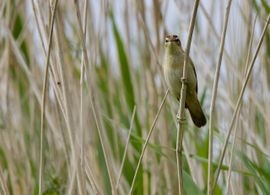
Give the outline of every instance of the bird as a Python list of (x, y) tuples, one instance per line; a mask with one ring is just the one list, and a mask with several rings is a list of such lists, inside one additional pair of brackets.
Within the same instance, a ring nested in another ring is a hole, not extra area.
[[(184, 60), (185, 56), (185, 52), (182, 47), (180, 39), (177, 35), (167, 35), (165, 38), (165, 45), (163, 63), (163, 70), (165, 81), (168, 87), (171, 94), (176, 97), (179, 102), (180, 96), (180, 91), (182, 86), (181, 81), (183, 74)], [(196, 71), (193, 63), (190, 57), (186, 66), (187, 76), (186, 80), (187, 86), (185, 106), (189, 111), (193, 122), (196, 126), (200, 128), (206, 124), (206, 118), (199, 101), (197, 96), (198, 90), (198, 83)]]

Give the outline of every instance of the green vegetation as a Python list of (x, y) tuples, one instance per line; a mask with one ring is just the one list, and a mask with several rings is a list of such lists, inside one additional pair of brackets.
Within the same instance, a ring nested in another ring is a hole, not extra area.
[[(166, 34), (178, 34), (185, 49), (190, 20), (194, 1), (181, 0), (169, 1), (124, 0), (98, 1), (68, 1), (59, 0), (57, 4), (51, 45), (49, 47), (49, 38), (55, 0), (50, 1), (2, 0), (0, 6), (0, 195), (39, 194), (39, 171), (41, 167), (42, 194), (47, 195), (74, 194), (127, 194), (131, 191), (135, 195), (162, 194), (174, 195), (178, 193), (178, 183), (175, 149), (177, 141), (176, 117), (178, 102), (168, 94), (164, 105), (160, 107), (167, 90), (162, 73), (163, 40)], [(241, 108), (234, 121), (217, 185), (213, 194), (270, 194), (270, 64), (270, 27), (268, 27), (241, 101)], [(233, 0), (229, 19), (213, 117), (213, 181), (219, 161), (240, 92), (270, 11), (270, 3), (266, 0), (239, 1)], [(200, 1), (190, 52), (190, 55), (196, 67), (199, 84), (199, 98), (209, 121), (210, 105), (212, 101), (213, 84), (226, 7), (226, 1)], [(185, 195), (207, 194), (209, 123), (201, 129), (195, 128), (187, 111), (183, 147), (183, 182)], [(47, 57), (49, 62), (45, 107), (42, 166), (40, 162), (42, 88)], [(143, 147), (153, 123), (154, 127), (134, 183), (134, 187), (130, 190)], [(155, 116), (162, 109), (155, 124)]]

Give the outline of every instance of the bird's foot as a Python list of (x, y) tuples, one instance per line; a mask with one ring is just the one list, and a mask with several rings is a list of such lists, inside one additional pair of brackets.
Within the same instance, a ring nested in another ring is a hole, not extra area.
[(177, 113), (176, 118), (178, 123), (182, 123), (186, 121), (185, 117), (181, 118), (180, 117), (180, 113)]
[(182, 77), (181, 80), (182, 83), (187, 84), (188, 82), (187, 83), (187, 78)]
[(180, 123), (180, 113), (177, 113), (176, 118), (178, 123), (179, 121)]

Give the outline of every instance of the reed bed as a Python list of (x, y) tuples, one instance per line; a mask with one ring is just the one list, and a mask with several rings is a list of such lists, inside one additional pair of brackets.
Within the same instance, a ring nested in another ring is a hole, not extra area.
[[(270, 39), (270, 3), (265, 0), (255, 0), (199, 1), (197, 13), (193, 15), (194, 0), (109, 0), (86, 0), (76, 1), (53, 0), (49, 1), (35, 0), (1, 0), (0, 5), (0, 180), (0, 194), (9, 195), (48, 194), (124, 194), (180, 194), (246, 194), (270, 194)], [(177, 113), (179, 104), (169, 93), (163, 77), (162, 65), (164, 38), (166, 34), (176, 34), (180, 36), (183, 46), (188, 49), (197, 71), (199, 87), (198, 95), (208, 120), (207, 125), (199, 129), (195, 127), (187, 113), (180, 129), (184, 132), (182, 146), (183, 150), (179, 150)], [(194, 29), (188, 30), (194, 15)], [(179, 191), (179, 182), (182, 182), (183, 189)], [(176, 160), (181, 159), (180, 167)]]

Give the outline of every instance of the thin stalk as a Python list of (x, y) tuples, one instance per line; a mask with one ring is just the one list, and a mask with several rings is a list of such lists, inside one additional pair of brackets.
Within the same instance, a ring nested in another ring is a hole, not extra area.
[(129, 193), (129, 195), (131, 195), (134, 187), (135, 182), (138, 172), (141, 163), (147, 146), (149, 142), (151, 136), (155, 126), (158, 118), (162, 109), (168, 94), (169, 90), (167, 90), (161, 103), (157, 113), (154, 120), (152, 124), (149, 132), (146, 139), (142, 149), (140, 157), (136, 168), (134, 176), (132, 182), (131, 187)]
[[(80, 117), (81, 135), (82, 135), (84, 134), (82, 124), (83, 123), (82, 119), (83, 115), (82, 116), (83, 98), (83, 78), (84, 80), (86, 65), (88, 68), (89, 64), (88, 57), (86, 47), (86, 26), (88, 5), (87, 1), (85, 1), (84, 10), (84, 26), (82, 23), (79, 6), (79, 2), (75, 0), (75, 6), (78, 24), (79, 24), (79, 30), (81, 41), (83, 48), (83, 50), (81, 62), (81, 69), (80, 88), (80, 107), (81, 105)], [(78, 185), (80, 189), (79, 189), (82, 195), (86, 193), (85, 184), (85, 180), (83, 176), (82, 177), (82, 173), (84, 170), (84, 162), (83, 152), (84, 154), (83, 147), (83, 140), (83, 136), (82, 136), (81, 153), (81, 163), (82, 167), (78, 167), (80, 171), (79, 170), (78, 181)], [(92, 107), (93, 111), (97, 117), (95, 108), (93, 102), (91, 102)], [(115, 191), (113, 186), (111, 182), (112, 189), (113, 193)], [(112, 182), (111, 175), (109, 172), (110, 179)], [(98, 124), (96, 124), (98, 128), (98, 130), (100, 129)], [(100, 132), (99, 135), (101, 135)]]
[[(49, 66), (49, 74), (53, 75), (52, 78), (53, 82), (52, 83), (53, 89), (54, 87), (56, 97), (60, 106), (60, 108), (63, 114), (65, 121), (69, 121), (67, 119), (67, 114), (64, 109), (64, 106), (61, 100), (61, 96), (59, 90), (59, 88), (55, 87), (55, 82), (56, 84), (55, 78), (55, 74), (52, 68), (53, 67), (52, 60), (50, 62), (51, 66)], [(36, 12), (38, 6), (34, 3), (34, 0), (32, 0), (32, 6), (35, 20), (38, 32), (39, 37), (41, 44), (43, 53), (45, 58), (46, 58), (46, 50), (44, 41), (42, 35), (41, 30), (41, 26), (38, 20), (37, 14), (37, 10)], [(42, 17), (40, 12), (40, 18)], [(56, 27), (56, 32), (57, 30), (57, 25)], [(46, 35), (49, 33), (45, 33)], [(55, 36), (58, 36), (58, 32), (57, 35)], [(59, 43), (58, 39), (57, 40)], [(43, 29), (45, 29), (44, 27)]]
[[(236, 130), (238, 125), (239, 119), (238, 121), (240, 113), (240, 109), (239, 109), (236, 116), (236, 124), (234, 130), (233, 141), (230, 157), (229, 162), (229, 166), (227, 167), (229, 167), (227, 179), (226, 189), (225, 194), (229, 195), (230, 194), (229, 191), (230, 182), (231, 178), (232, 166), (233, 156), (235, 147), (236, 137), (237, 133), (236, 135), (237, 130)], [(240, 107), (241, 109), (241, 104)]]
[[(62, 31), (61, 24), (57, 23), (55, 31), (56, 31), (56, 51), (59, 51), (57, 56), (60, 62), (55, 64), (60, 66), (58, 71), (56, 71), (55, 67), (51, 67), (51, 74), (53, 74), (55, 68), (55, 72), (59, 72), (59, 76), (56, 80), (60, 79), (61, 87), (56, 87), (55, 84), (56, 84), (55, 79), (52, 83), (53, 89), (54, 87), (56, 97), (62, 98), (58, 100), (59, 106), (63, 114), (63, 118), (64, 118), (66, 124), (67, 136), (69, 140), (70, 148), (70, 158), (69, 167), (71, 175), (69, 181), (68, 189), (67, 190), (67, 194), (71, 194), (73, 193), (74, 183), (73, 183), (75, 180), (73, 174), (77, 175), (79, 174), (77, 170), (77, 154), (75, 142), (76, 142), (76, 138), (74, 137), (73, 130), (75, 129), (72, 114), (72, 110), (70, 102), (70, 99), (68, 95), (69, 94), (68, 89), (69, 91), (68, 84), (67, 73), (65, 70), (65, 64), (63, 54), (64, 53), (60, 36)], [(59, 88), (61, 91), (57, 92)], [(79, 194), (81, 194), (80, 189), (79, 190)], [(65, 141), (65, 135), (63, 138), (64, 138)]]
[(0, 183), (1, 189), (0, 187), (1, 191), (5, 194), (3, 195), (9, 195), (10, 194), (6, 183), (4, 178), (2, 169), (0, 166)]
[(256, 59), (262, 44), (267, 28), (269, 24), (270, 18), (270, 14), (269, 14), (266, 22), (262, 33), (254, 55), (252, 59), (251, 63), (248, 69), (246, 77), (242, 86), (242, 88), (236, 104), (236, 106), (233, 115), (225, 141), (222, 151), (220, 160), (216, 172), (216, 176), (213, 185), (213, 191), (215, 189), (220, 172), (221, 168), (224, 158), (228, 143), (229, 138), (232, 130), (238, 110), (240, 107), (243, 95), (250, 77), (252, 69), (253, 69)]
[[(94, 96), (92, 91), (93, 87), (87, 85), (88, 90), (89, 88), (90, 97), (90, 101), (91, 107), (94, 117), (95, 123), (97, 128), (98, 134), (101, 144), (102, 150), (104, 155), (106, 167), (108, 172), (110, 183), (113, 195), (116, 194), (115, 183), (113, 176), (113, 173), (111, 169), (109, 161), (108, 154), (105, 149), (105, 143), (103, 139), (102, 130), (102, 128), (100, 124), (99, 123), (99, 118), (100, 120), (99, 114), (96, 108), (96, 106), (94, 100)], [(79, 31), (83, 48), (83, 54), (85, 66), (85, 70), (90, 64), (88, 58), (86, 47), (86, 44), (84, 36), (82, 24), (81, 19), (79, 6), (78, 1), (75, 1), (75, 6), (78, 23), (79, 27)]]
[[(84, 79), (85, 72), (84, 63), (84, 53), (82, 53), (81, 60), (81, 66), (80, 85), (80, 124), (81, 142), (81, 147), (80, 168), (80, 172), (81, 184), (79, 185), (81, 189), (81, 194), (86, 194), (85, 182), (85, 178), (83, 173), (85, 172), (85, 168), (84, 153), (85, 153), (84, 148), (84, 138), (85, 134), (84, 127), (84, 121), (83, 119), (84, 115), (83, 111), (84, 105), (83, 91)], [(83, 38), (85, 41), (86, 34), (87, 18), (87, 14), (88, 0), (85, 0), (84, 5), (84, 14), (83, 24), (84, 22), (83, 29), (83, 33), (84, 37)]]
[[(226, 191), (227, 193), (224, 194), (229, 194), (230, 178), (231, 180), (232, 165), (233, 155), (235, 146), (236, 134), (236, 130), (237, 126), (236, 124), (235, 130), (233, 142), (230, 158), (229, 170), (228, 173), (227, 182)], [(254, 35), (256, 20), (256, 18), (255, 18), (251, 34), (250, 41), (249, 40), (248, 54), (246, 58), (245, 75), (247, 74), (248, 67), (249, 61), (250, 63), (250, 58), (252, 47), (252, 46)], [(239, 117), (240, 111), (238, 111), (237, 116), (237, 120)], [(241, 104), (240, 107), (242, 106)]]
[(184, 120), (185, 122), (184, 114), (185, 102), (186, 98), (186, 94), (187, 82), (186, 83), (187, 77), (187, 64), (188, 64), (190, 48), (195, 24), (195, 21), (200, 0), (196, 0), (193, 9), (192, 13), (192, 17), (189, 28), (187, 45), (186, 48), (184, 60), (183, 75), (181, 79), (182, 85), (180, 93), (180, 98), (178, 112), (177, 116), (179, 116), (177, 132), (176, 154), (177, 167), (178, 185), (178, 190), (180, 195), (184, 194), (183, 182), (183, 178), (182, 169), (183, 169), (182, 164), (182, 146), (184, 131)]
[[(38, 21), (37, 12), (37, 8), (34, 2), (34, 0), (30, 1), (32, 2), (32, 7), (33, 11), (36, 24), (38, 33), (41, 41), (41, 45), (44, 52), (45, 54), (45, 46), (44, 42), (42, 38), (42, 35), (39, 22)], [(41, 16), (41, 13), (40, 14)]]
[(55, 16), (58, 0), (55, 0), (54, 6), (53, 9), (53, 15), (51, 19), (50, 26), (50, 30), (48, 48), (48, 52), (46, 60), (46, 65), (44, 75), (43, 85), (42, 94), (41, 113), (41, 122), (40, 141), (40, 150), (39, 169), (39, 195), (43, 194), (42, 193), (42, 180), (43, 162), (43, 148), (44, 130), (44, 125), (45, 113), (46, 95), (47, 88), (48, 74), (49, 61), (50, 57), (51, 49), (52, 38), (54, 26)]
[(220, 44), (218, 61), (216, 69), (213, 87), (210, 110), (209, 127), (209, 137), (208, 156), (208, 179), (207, 183), (208, 189), (207, 193), (208, 195), (212, 195), (213, 193), (213, 191), (211, 191), (212, 181), (212, 161), (213, 141), (213, 116), (215, 105), (217, 95), (217, 91), (219, 79), (221, 65), (223, 54), (225, 42), (226, 35), (228, 23), (228, 21), (230, 13), (230, 9), (232, 0), (228, 0), (227, 2), (226, 11), (224, 17), (224, 21), (222, 35), (221, 44)]
[[(6, 31), (7, 29), (9, 39), (12, 47), (12, 51), (13, 51), (21, 67), (27, 76), (27, 80), (28, 79), (35, 96), (40, 106), (41, 106), (42, 102), (42, 93), (38, 88), (38, 86), (35, 81), (33, 77), (33, 75), (28, 67), (24, 57), (19, 49), (20, 46), (18, 44), (15, 40), (11, 33), (7, 28)], [(50, 128), (56, 134), (57, 138), (61, 136), (58, 134), (57, 133), (56, 129), (57, 129), (53, 122), (52, 117), (51, 119), (50, 115), (45, 115), (47, 121)]]
[(94, 194), (98, 195), (99, 194), (103, 194), (100, 191), (100, 187), (97, 186), (95, 178), (92, 173), (93, 172), (90, 167), (89, 165), (89, 161), (86, 160), (85, 163), (85, 169), (86, 175), (89, 181), (90, 188), (92, 188), (92, 191), (95, 191), (95, 193), (91, 193), (89, 194)]
[(118, 190), (119, 185), (121, 176), (123, 169), (125, 160), (128, 147), (130, 140), (130, 138), (133, 126), (134, 119), (136, 111), (136, 105), (133, 110), (132, 117), (131, 119), (129, 131), (126, 143), (124, 152), (120, 168), (118, 177), (116, 185), (116, 190)]
[[(95, 123), (97, 129), (98, 135), (101, 145), (104, 156), (106, 166), (109, 177), (111, 187), (112, 195), (116, 195), (117, 193), (114, 183), (115, 183), (113, 176), (113, 175), (110, 165), (109, 167), (111, 161), (109, 159), (108, 152), (106, 152), (104, 139), (103, 138), (103, 128), (99, 121), (100, 121), (100, 117), (96, 107), (94, 98), (93, 94), (91, 94), (90, 95), (91, 100), (90, 101), (92, 112), (94, 117)], [(91, 91), (89, 92), (91, 93)]]

